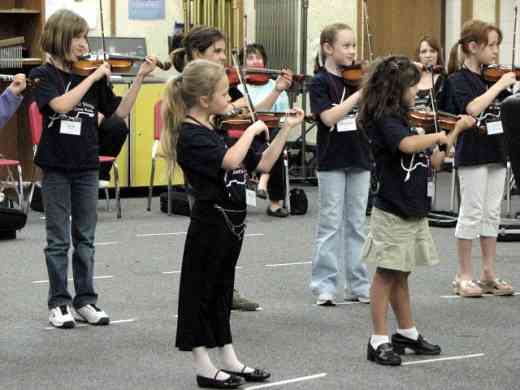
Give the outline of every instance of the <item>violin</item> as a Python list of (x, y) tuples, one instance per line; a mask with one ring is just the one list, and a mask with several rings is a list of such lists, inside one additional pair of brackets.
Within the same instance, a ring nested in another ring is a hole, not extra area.
[[(431, 133), (435, 131), (435, 116), (432, 111), (418, 110), (411, 110), (408, 114), (408, 118), (413, 126), (423, 128), (427, 133)], [(459, 116), (449, 113), (441, 111), (437, 111), (437, 122), (438, 128), (449, 132), (450, 131), (454, 130), (456, 124), (459, 119)]]
[(484, 80), (493, 83), (497, 81), (505, 74), (511, 72), (515, 72), (516, 78), (518, 80), (520, 80), (520, 68), (510, 66), (493, 64), (488, 66), (483, 70), (483, 74)]
[[(238, 109), (219, 116), (217, 126), (218, 127), (223, 130), (232, 138), (238, 139), (245, 132), (247, 128), (253, 124), (252, 120), (249, 113), (241, 109)], [(287, 116), (296, 115), (290, 112), (256, 111), (256, 119), (264, 122), (269, 129), (278, 128), (280, 127), (280, 119)], [(305, 115), (304, 120), (308, 123), (312, 123), (316, 120), (313, 115)]]
[[(408, 114), (408, 118), (412, 126), (423, 128), (427, 134), (433, 133), (436, 130), (434, 121), (435, 117), (433, 111), (417, 110), (411, 110)], [(457, 123), (460, 118), (456, 115), (442, 111), (437, 111), (437, 123), (438, 129), (448, 132), (454, 130)], [(479, 125), (477, 122), (477, 127), (481, 135), (487, 134), (487, 130), (485, 125)]]
[[(38, 79), (34, 79), (26, 77), (26, 84), (29, 88), (37, 86), (40, 80)], [(15, 78), (14, 75), (10, 75), (0, 74), (0, 81), (5, 82), (13, 82)]]
[(341, 73), (344, 80), (345, 85), (357, 89), (360, 87), (362, 80), (368, 71), (368, 62), (364, 61), (362, 62), (355, 62), (350, 65), (343, 65), (342, 68)]
[[(93, 72), (105, 62), (109, 63), (113, 72), (116, 73), (126, 73), (130, 71), (135, 62), (146, 61), (146, 57), (130, 56), (115, 54), (110, 54), (98, 56), (98, 55), (87, 54), (82, 56), (72, 64), (72, 70), (77, 74), (83, 76), (87, 76)], [(173, 65), (169, 62), (164, 63), (157, 61), (156, 66), (163, 70), (168, 70)]]
[[(272, 76), (282, 75), (283, 76), (288, 73), (282, 70), (262, 68), (246, 67), (242, 67), (241, 70), (246, 76), (246, 83), (253, 85), (263, 85), (267, 83)], [(236, 69), (231, 67), (226, 67), (226, 73), (228, 77), (229, 82), (231, 86), (235, 86), (240, 83)], [(310, 79), (310, 76), (304, 75), (292, 74), (292, 80), (296, 82), (301, 82)]]

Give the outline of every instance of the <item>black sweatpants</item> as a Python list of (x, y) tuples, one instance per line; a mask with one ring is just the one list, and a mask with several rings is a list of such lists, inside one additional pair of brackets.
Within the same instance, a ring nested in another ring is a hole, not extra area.
[[(243, 240), (231, 233), (222, 214), (209, 203), (196, 201), (193, 207), (191, 219), (185, 244), (181, 270), (176, 342), (176, 347), (183, 351), (190, 351), (194, 348), (203, 346), (207, 348), (220, 347), (232, 343), (230, 324), (230, 316), (235, 276), (235, 267), (238, 260)], [(245, 211), (238, 218), (233, 221), (237, 223), (245, 219)]]

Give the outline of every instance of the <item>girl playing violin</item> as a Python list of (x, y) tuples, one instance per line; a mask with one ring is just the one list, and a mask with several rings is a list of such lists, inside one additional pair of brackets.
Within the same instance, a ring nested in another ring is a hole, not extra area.
[[(513, 295), (512, 285), (497, 277), (495, 270), (496, 246), (506, 171), (506, 153), (504, 147), (501, 123), (498, 118), (493, 121), (487, 121), (487, 134), (480, 134), (478, 130), (464, 132), (456, 146), (455, 162), (460, 180), (461, 200), (458, 221), (455, 233), (459, 262), (459, 269), (453, 284), (455, 292), (463, 297), (473, 297), (488, 293), (499, 295)], [(455, 114), (465, 114), (484, 117), (496, 100), (504, 95), (505, 90), (516, 82), (515, 72), (506, 73), (494, 84), (488, 88), (481, 75), (482, 67), (496, 62), (503, 33), (495, 26), (479, 20), (472, 20), (463, 25), (460, 39), (451, 49), (449, 63), (449, 111)], [(479, 282), (473, 282), (471, 253), (473, 240), (479, 237), (482, 254), (482, 264)]]
[[(183, 48), (177, 49), (170, 54), (173, 65), (177, 71), (181, 72), (187, 63), (195, 59), (204, 59), (225, 65), (226, 61), (226, 46), (225, 35), (216, 28), (207, 26), (198, 26), (189, 31), (189, 32), (183, 40)], [(292, 78), (292, 71), (285, 69), (284, 74), (279, 77), (271, 88), (270, 92), (260, 101), (255, 106), (256, 109), (270, 110), (282, 93), (290, 87)], [(246, 107), (247, 103), (243, 93), (239, 91), (237, 87), (233, 86), (229, 88), (231, 99), (230, 108), (237, 108)]]
[(432, 104), (430, 92), (433, 88), (433, 94), (436, 104), (436, 109), (444, 110), (444, 103), (442, 99), (446, 77), (441, 52), (441, 48), (436, 38), (429, 36), (424, 36), (419, 42), (416, 52), (416, 59), (422, 69), (421, 78), (418, 85), (418, 91), (414, 107), (428, 110), (432, 110)]
[(317, 305), (334, 306), (338, 287), (338, 270), (344, 267), (339, 264), (344, 263), (346, 275), (345, 299), (369, 302), (369, 283), (367, 268), (360, 260), (360, 251), (365, 238), (365, 213), (368, 197), (371, 163), (369, 156), (369, 145), (356, 126), (355, 116), (352, 112), (360, 97), (360, 90), (348, 96), (341, 72), (342, 66), (353, 64), (355, 57), (355, 38), (352, 30), (347, 24), (337, 23), (325, 27), (320, 36), (320, 52), (317, 57), (318, 71), (312, 81), (310, 88), (311, 111), (318, 119), (317, 147), (318, 151), (318, 174), (320, 198), (320, 213), (310, 286), (317, 299)]
[[(223, 65), (226, 63), (226, 46), (225, 35), (216, 28), (207, 26), (198, 26), (189, 31), (183, 40), (183, 47), (175, 50), (170, 54), (173, 66), (181, 73), (188, 62), (197, 59), (203, 59)], [(278, 77), (275, 88), (260, 102), (255, 107), (259, 109), (269, 109), (276, 101), (282, 91), (290, 87), (290, 72), (287, 77)], [(237, 310), (250, 311), (254, 311), (260, 309), (260, 304), (242, 296), (237, 289), (235, 289), (232, 308)], [(229, 94), (231, 98), (227, 111), (247, 106), (247, 101), (243, 95), (236, 86), (229, 87)]]
[[(98, 297), (94, 289), (93, 279), (94, 267), (94, 244), (97, 214), (99, 160), (98, 156), (97, 117), (98, 112), (109, 118), (113, 113), (121, 118), (126, 117), (132, 108), (144, 78), (155, 69), (154, 60), (149, 58), (143, 63), (133, 84), (123, 99), (116, 97), (106, 82), (110, 75), (110, 66), (105, 62), (87, 78), (71, 73), (72, 63), (86, 51), (88, 26), (84, 19), (71, 11), (63, 9), (56, 12), (46, 22), (42, 36), (42, 47), (48, 56), (48, 62), (32, 70), (31, 77), (40, 79), (39, 87), (35, 91), (35, 99), (43, 116), (43, 131), (34, 162), (42, 169), (42, 192), (46, 221), (47, 246), (44, 251), (49, 279), (49, 294), (48, 298), (49, 320), (54, 327), (71, 328), (76, 324), (71, 312), (71, 304), (79, 317), (93, 325), (109, 325), (109, 316), (96, 305)], [(73, 247), (72, 264), (76, 296), (73, 300), (67, 288), (68, 251), (71, 235)]]
[[(427, 218), (431, 194), (428, 190), (428, 178), (431, 174), (431, 168), (439, 168), (446, 153), (435, 149), (432, 154), (426, 150), (439, 144), (450, 147), (461, 131), (475, 125), (475, 119), (464, 115), (448, 135), (443, 131), (431, 134), (418, 135), (408, 126), (407, 115), (414, 103), (421, 75), (418, 69), (407, 57), (390, 56), (375, 63), (363, 88), (358, 122), (371, 141), (371, 148), (375, 159), (378, 188), (370, 223), (370, 231), (364, 245), (362, 259), (377, 265), (373, 279), (370, 296), (373, 327), (373, 334), (369, 340), (367, 350), (367, 359), (383, 365), (401, 365), (400, 355), (407, 347), (417, 354), (432, 355), (440, 354), (441, 348), (426, 341), (415, 328), (411, 313), (408, 277), (417, 265), (430, 265), (438, 263), (438, 255), (429, 228)], [(387, 314), (390, 303), (398, 321), (397, 333), (392, 336), (391, 343), (388, 335)]]
[[(277, 217), (287, 217), (289, 214), (287, 209), (283, 208), (283, 201), (285, 198), (285, 189), (283, 160), (281, 156), (274, 165), (270, 173), (265, 173), (260, 176), (257, 191), (257, 196), (265, 199), (269, 195), (270, 204), (267, 209), (267, 215)], [(253, 105), (260, 102), (274, 90), (276, 90), (276, 82), (267, 75), (261, 75), (261, 77), (251, 78), (246, 77), (246, 83)], [(245, 53), (241, 52), (240, 59), (240, 63), (245, 63), (246, 67), (257, 68), (263, 68), (267, 67), (267, 55), (264, 47), (260, 44), (250, 44), (246, 46)], [(286, 112), (289, 108), (289, 102), (287, 94), (284, 90), (269, 110), (276, 112)], [(240, 92), (244, 93), (242, 85), (237, 85)], [(277, 134), (271, 130), (271, 137)], [(243, 60), (245, 55), (245, 62)]]
[[(165, 126), (162, 139), (163, 148), (172, 161), (178, 161), (192, 186), (195, 199), (183, 255), (180, 285), (176, 345), (181, 351), (192, 351), (198, 386), (214, 388), (235, 388), (247, 381), (264, 381), (270, 376), (268, 372), (246, 366), (238, 358), (233, 348), (230, 325), (230, 316), (236, 265), (240, 252), (245, 229), (247, 172), (255, 170), (268, 173), (281, 153), (291, 128), (300, 124), (303, 119), (303, 111), (295, 110), (296, 116), (288, 118), (279, 133), (260, 156), (251, 146), (254, 137), (267, 131), (266, 125), (260, 121), (253, 123), (232, 146), (228, 147), (223, 133), (213, 127), (210, 117), (226, 112), (229, 104), (228, 79), (222, 65), (204, 60), (195, 60), (188, 64), (181, 75), (168, 82), (163, 99), (164, 120)], [(218, 347), (222, 359), (223, 369), (218, 371), (209, 357), (208, 349)]]

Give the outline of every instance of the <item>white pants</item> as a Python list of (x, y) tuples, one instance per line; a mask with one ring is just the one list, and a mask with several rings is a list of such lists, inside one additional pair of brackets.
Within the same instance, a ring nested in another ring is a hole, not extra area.
[(458, 173), (460, 182), (461, 198), (461, 202), (457, 226), (456, 225), (455, 237), (461, 239), (474, 239), (479, 236), (488, 237), (497, 237), (501, 211), (501, 204), (504, 191), (506, 172), (505, 166), (501, 164), (488, 164), (484, 165), (458, 168)]

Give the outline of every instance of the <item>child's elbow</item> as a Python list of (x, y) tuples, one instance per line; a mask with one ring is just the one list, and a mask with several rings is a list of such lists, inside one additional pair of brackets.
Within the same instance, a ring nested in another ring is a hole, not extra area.
[(399, 144), (399, 148), (398, 146), (399, 151), (405, 154), (411, 154), (415, 152), (415, 148), (413, 142), (407, 137), (408, 138), (404, 138)]

